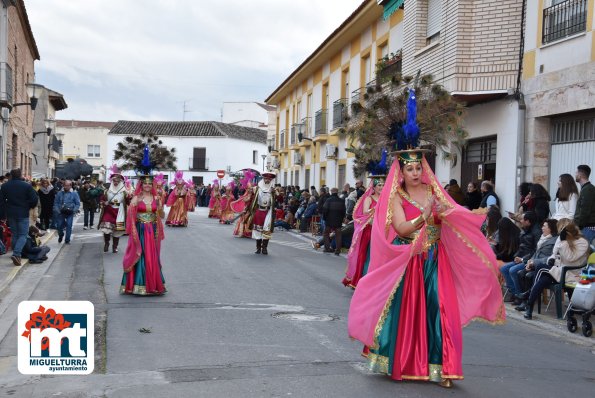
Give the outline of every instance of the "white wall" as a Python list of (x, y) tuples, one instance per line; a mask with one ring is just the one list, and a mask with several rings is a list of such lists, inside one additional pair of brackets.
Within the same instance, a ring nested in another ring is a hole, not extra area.
[[(266, 125), (268, 121), (268, 114), (266, 110), (255, 102), (224, 102), (222, 112), (222, 123), (234, 123), (245, 121), (249, 121), (258, 122), (264, 125)], [(251, 124), (249, 127), (254, 127)]]
[[(227, 170), (229, 165), (232, 171), (237, 171), (244, 168), (252, 168), (262, 173), (263, 161), (261, 155), (268, 152), (265, 144), (250, 141), (228, 138), (204, 137), (173, 137), (159, 136), (167, 148), (176, 148), (177, 169), (184, 171), (184, 179), (189, 179), (193, 176), (202, 176), (205, 183), (209, 183), (216, 178), (216, 170)], [(190, 171), (190, 160), (193, 156), (194, 147), (206, 147), (206, 157), (208, 161), (208, 171)], [(124, 135), (108, 135), (107, 139), (109, 151), (108, 168), (113, 164), (113, 153), (117, 143), (124, 139)], [(258, 151), (257, 162), (253, 163), (252, 158), (254, 150)], [(170, 181), (173, 176), (173, 172), (163, 173), (168, 175)], [(135, 172), (129, 172), (125, 175), (133, 176)]]
[[(109, 129), (105, 127), (56, 127), (56, 134), (57, 138), (62, 140), (63, 147), (62, 150), (62, 161), (69, 157), (79, 157), (86, 160), (88, 164), (95, 167), (105, 166), (108, 168), (112, 164), (108, 162), (108, 152), (111, 152), (113, 157), (113, 151), (114, 147), (110, 149), (108, 145), (108, 135)], [(100, 157), (88, 157), (87, 145), (100, 145)], [(105, 178), (102, 174), (100, 178)]]

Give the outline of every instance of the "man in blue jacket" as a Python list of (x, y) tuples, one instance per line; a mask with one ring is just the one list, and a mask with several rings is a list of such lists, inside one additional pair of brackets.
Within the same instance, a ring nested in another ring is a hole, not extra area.
[(66, 231), (65, 244), (69, 244), (71, 236), (73, 220), (74, 215), (79, 211), (80, 205), (80, 199), (77, 192), (72, 190), (72, 181), (67, 179), (64, 183), (63, 190), (59, 192), (56, 196), (54, 204), (54, 213), (59, 215), (57, 225), (59, 237), (58, 242), (61, 243), (64, 238), (64, 228)]
[(38, 195), (30, 184), (23, 180), (20, 169), (13, 169), (10, 173), (10, 180), (2, 185), (0, 189), (0, 219), (7, 218), (10, 229), (12, 233), (12, 244), (13, 254), (10, 258), (15, 266), (20, 266), (23, 246), (25, 245), (29, 227), (29, 213), (30, 209), (36, 207), (38, 203)]

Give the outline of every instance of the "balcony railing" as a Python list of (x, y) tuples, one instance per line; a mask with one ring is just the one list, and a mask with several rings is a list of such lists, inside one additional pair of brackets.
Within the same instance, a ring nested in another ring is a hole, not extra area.
[(269, 138), (271, 139), (267, 139), (267, 142), (268, 152), (272, 152), (278, 150), (278, 149), (276, 146), (275, 138)]
[(347, 119), (348, 113), (348, 98), (343, 98), (336, 100), (333, 104), (333, 129), (339, 128), (344, 125)]
[(209, 159), (207, 158), (189, 158), (189, 170), (208, 170), (209, 168)]
[(301, 120), (301, 129), (302, 137), (309, 138), (311, 138), (313, 134), (312, 133), (312, 127), (313, 129), (312, 122), (312, 118), (310, 117), (306, 117)]
[(323, 134), (327, 134), (328, 127), (327, 118), (327, 110), (325, 109), (321, 109), (315, 113), (315, 136), (318, 136)]
[(393, 76), (402, 72), (402, 57), (396, 57), (390, 61), (390, 63), (380, 70), (379, 70), (376, 78), (383, 82), (390, 81)]
[(285, 148), (285, 141), (286, 133), (286, 129), (282, 129), (279, 135), (280, 139), (279, 140), (279, 149), (281, 149)]
[(298, 144), (298, 133), (302, 133), (303, 135), (303, 127), (301, 123), (297, 123), (292, 125), (291, 129), (290, 140), (290, 145), (294, 145)]
[(544, 9), (543, 14), (543, 35), (542, 40), (543, 44), (549, 43), (575, 34), (586, 30), (587, 8), (588, 0), (567, 0), (560, 3)]

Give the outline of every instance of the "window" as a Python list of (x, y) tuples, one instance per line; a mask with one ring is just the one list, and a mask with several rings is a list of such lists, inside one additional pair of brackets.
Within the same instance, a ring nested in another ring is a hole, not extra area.
[(258, 164), (258, 152), (257, 150), (253, 150), (253, 164)]
[(194, 147), (193, 150), (193, 157), (191, 160), (191, 169), (194, 170), (207, 170), (208, 168), (206, 156), (206, 148), (202, 147)]
[(100, 157), (100, 145), (87, 145), (87, 157)]
[(364, 77), (363, 75), (364, 80), (362, 83), (362, 87), (366, 85), (367, 83), (371, 81), (372, 78), (371, 73), (371, 60), (369, 56), (367, 56), (363, 61), (364, 66), (363, 71), (364, 69)]
[(587, 6), (588, 0), (552, 0), (549, 7), (543, 10), (543, 33), (542, 40), (543, 44), (555, 41), (582, 32), (586, 30), (587, 10)]
[(426, 42), (428, 45), (440, 39), (441, 24), (442, 10), (442, 0), (428, 0), (428, 10), (427, 21)]

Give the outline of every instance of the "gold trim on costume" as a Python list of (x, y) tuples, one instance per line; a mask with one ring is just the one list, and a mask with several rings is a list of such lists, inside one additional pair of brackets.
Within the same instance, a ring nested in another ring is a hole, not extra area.
[(137, 214), (137, 220), (138, 222), (147, 223), (151, 223), (156, 221), (156, 214), (151, 212), (140, 212), (138, 213)]
[(389, 375), (389, 358), (375, 353), (370, 352), (367, 356), (369, 369), (373, 372), (386, 374)]
[(379, 350), (379, 345), (378, 338), (382, 330), (384, 324), (388, 315), (389, 310), (397, 290), (401, 283), (403, 276), (405, 272), (403, 272), (399, 278), (388, 299), (386, 302), (378, 322), (377, 322), (374, 333), (374, 341), (372, 346), (370, 346), (370, 350), (371, 349)]

